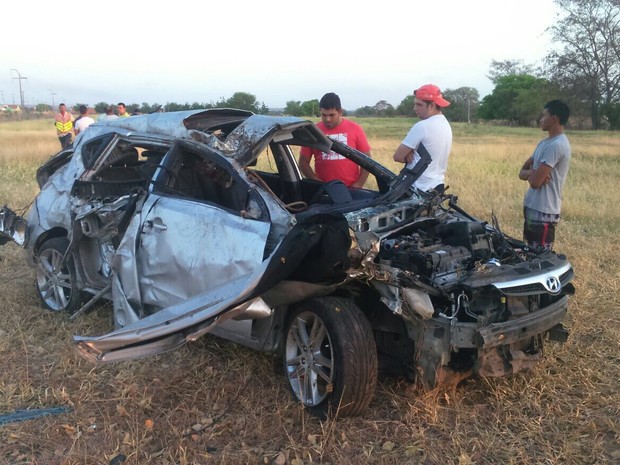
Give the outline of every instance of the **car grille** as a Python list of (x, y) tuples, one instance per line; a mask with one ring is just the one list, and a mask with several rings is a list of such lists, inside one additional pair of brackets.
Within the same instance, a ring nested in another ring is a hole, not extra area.
[(563, 286), (573, 280), (574, 275), (574, 272), (572, 268), (571, 268), (560, 276), (560, 281), (562, 285)]
[(539, 283), (533, 283), (531, 284), (502, 289), (502, 293), (509, 295), (529, 295), (536, 294), (547, 293), (547, 290)]
[[(547, 289), (539, 282), (533, 282), (525, 284), (511, 287), (502, 288), (500, 291), (506, 295), (532, 295), (548, 293)], [(571, 268), (558, 277), (559, 278), (562, 288), (570, 282), (574, 276), (574, 272), (572, 268)]]

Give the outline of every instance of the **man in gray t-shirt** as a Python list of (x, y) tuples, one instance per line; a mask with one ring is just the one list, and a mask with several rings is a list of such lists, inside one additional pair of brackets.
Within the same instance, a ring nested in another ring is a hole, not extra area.
[(560, 218), (562, 195), (562, 190), (567, 177), (571, 152), (570, 144), (564, 132), (564, 127), (570, 115), (570, 111), (567, 104), (559, 100), (552, 100), (545, 105), (540, 122), (541, 129), (548, 132), (548, 137), (538, 144), (533, 154), (523, 165), (519, 173), (519, 178), (528, 181), (529, 186), (524, 199), (524, 238), (530, 246), (544, 247), (551, 249), (555, 238), (555, 228)]

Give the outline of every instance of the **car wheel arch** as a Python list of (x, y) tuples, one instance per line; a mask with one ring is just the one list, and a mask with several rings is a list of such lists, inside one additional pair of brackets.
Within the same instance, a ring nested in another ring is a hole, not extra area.
[(33, 259), (35, 259), (38, 252), (42, 245), (46, 242), (54, 238), (68, 238), (69, 234), (67, 230), (63, 228), (59, 227), (55, 227), (42, 233), (37, 237), (32, 247)]

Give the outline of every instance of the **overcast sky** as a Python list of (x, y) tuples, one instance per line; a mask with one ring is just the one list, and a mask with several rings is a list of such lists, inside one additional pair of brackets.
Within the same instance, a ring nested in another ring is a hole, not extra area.
[[(5, 103), (20, 103), (19, 86), (21, 82), (26, 104), (115, 103), (208, 103), (231, 97), (236, 92), (249, 92), (270, 108), (284, 107), (287, 101), (319, 99), (325, 92), (337, 92), (345, 108), (351, 110), (385, 100), (396, 106), (417, 87), (430, 82), (445, 88), (475, 87), (483, 98), (493, 90), (487, 76), (491, 60), (519, 59), (528, 64), (538, 64), (552, 47), (545, 31), (553, 22), (557, 11), (552, 0), (524, 0), (509, 2), (494, 0), (376, 1), (365, 8), (360, 0), (306, 1), (293, 0), (195, 1), (179, 0), (161, 3), (139, 0), (80, 2), (8, 0), (0, 6), (2, 45), (0, 55), (0, 99)], [(28, 79), (19, 80), (17, 72)]]

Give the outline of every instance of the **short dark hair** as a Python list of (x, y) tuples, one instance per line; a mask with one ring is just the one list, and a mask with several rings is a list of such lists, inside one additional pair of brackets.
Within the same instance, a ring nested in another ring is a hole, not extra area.
[(332, 92), (324, 94), (320, 101), (320, 108), (325, 109), (334, 109), (338, 111), (342, 110), (340, 99), (338, 95)]
[(87, 107), (84, 105), (80, 105), (79, 110), (80, 114), (85, 114), (87, 111)]
[(121, 106), (126, 107), (126, 106), (123, 102), (119, 102), (117, 105), (117, 106)]
[(570, 115), (570, 111), (569, 107), (566, 103), (561, 100), (556, 99), (548, 102), (545, 104), (544, 109), (547, 109), (548, 113), (553, 116), (557, 116), (559, 120), (560, 125), (564, 126), (567, 122)]

